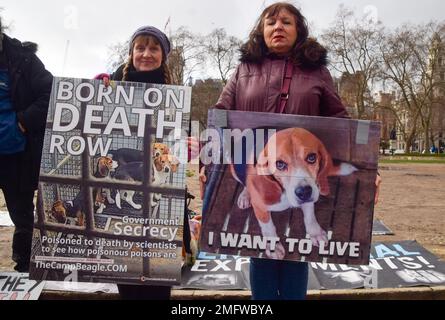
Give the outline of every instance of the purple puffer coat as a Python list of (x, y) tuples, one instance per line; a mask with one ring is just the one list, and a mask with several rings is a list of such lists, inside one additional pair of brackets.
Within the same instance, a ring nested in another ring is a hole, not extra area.
[[(275, 112), (282, 86), (285, 70), (286, 60), (278, 58), (265, 58), (261, 64), (243, 62), (239, 65), (224, 89), (215, 107), (222, 109), (261, 112)], [(314, 68), (305, 68), (294, 66), (293, 75), (289, 91), (289, 98), (284, 113), (313, 116), (340, 117), (349, 117), (335, 89), (331, 75), (325, 65), (325, 59), (320, 59), (318, 67)]]

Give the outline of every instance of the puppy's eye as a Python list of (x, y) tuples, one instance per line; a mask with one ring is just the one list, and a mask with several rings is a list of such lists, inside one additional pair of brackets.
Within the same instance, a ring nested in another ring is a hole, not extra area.
[(276, 162), (276, 168), (281, 171), (283, 171), (287, 169), (287, 164), (283, 161), (280, 160)]
[(311, 164), (314, 164), (317, 160), (317, 155), (314, 153), (312, 153), (308, 155), (306, 159), (307, 162)]

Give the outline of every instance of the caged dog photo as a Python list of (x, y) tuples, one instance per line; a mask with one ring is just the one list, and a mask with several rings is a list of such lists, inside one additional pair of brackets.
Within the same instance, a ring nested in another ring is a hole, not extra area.
[[(115, 180), (131, 182), (143, 182), (143, 154), (140, 150), (126, 149), (120, 149), (115, 151), (110, 151), (113, 158), (117, 161), (119, 165), (113, 177)], [(170, 154), (170, 150), (166, 144), (160, 143), (154, 143), (152, 147), (152, 186), (162, 186), (169, 184), (173, 173), (176, 173), (179, 162), (176, 157)], [(134, 197), (136, 192), (131, 190), (120, 190), (116, 190), (115, 200), (117, 208), (122, 209), (122, 201), (124, 201), (135, 210), (139, 210), (143, 207), (135, 202)], [(150, 205), (153, 207), (158, 205), (161, 199), (161, 194), (150, 194)]]
[[(65, 224), (68, 223), (73, 225), (84, 226), (85, 224), (85, 203), (84, 194), (81, 189), (73, 199), (57, 199), (52, 205), (50, 213), (50, 219), (58, 223)], [(99, 157), (93, 172), (94, 179), (111, 179), (112, 174), (118, 166), (118, 163), (109, 157)], [(102, 213), (106, 206), (114, 204), (115, 202), (111, 195), (111, 191), (109, 188), (95, 187), (93, 189), (93, 204), (95, 213)]]
[[(114, 150), (109, 150), (107, 156), (100, 157), (91, 163), (95, 163), (92, 174), (95, 179), (106, 179), (112, 182), (143, 182), (143, 175), (144, 153), (140, 150), (128, 148), (121, 148)], [(140, 196), (135, 196), (139, 193), (138, 191), (122, 189), (117, 186), (111, 187), (96, 187), (92, 188), (92, 194), (94, 214), (101, 214), (109, 212), (113, 213), (117, 213), (122, 210), (124, 206), (130, 210), (141, 210), (142, 205), (138, 203), (140, 200)], [(64, 196), (57, 199), (52, 205), (49, 214), (50, 220), (57, 223), (81, 226), (85, 226), (85, 210), (86, 202), (84, 198), (84, 192), (77, 188), (74, 197)], [(151, 164), (151, 186), (161, 187), (170, 184), (173, 174), (178, 171), (179, 160), (171, 154), (170, 149), (166, 144), (160, 143), (152, 143)], [(159, 205), (162, 198), (161, 194), (150, 193), (150, 205), (154, 207)]]

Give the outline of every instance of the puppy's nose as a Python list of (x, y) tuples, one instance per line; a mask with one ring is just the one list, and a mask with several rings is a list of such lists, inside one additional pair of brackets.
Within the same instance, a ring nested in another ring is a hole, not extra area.
[(299, 186), (295, 191), (296, 196), (302, 201), (305, 202), (309, 200), (311, 198), (312, 194), (312, 187), (310, 186)]
[(164, 170), (165, 173), (169, 173), (170, 170), (167, 166)]

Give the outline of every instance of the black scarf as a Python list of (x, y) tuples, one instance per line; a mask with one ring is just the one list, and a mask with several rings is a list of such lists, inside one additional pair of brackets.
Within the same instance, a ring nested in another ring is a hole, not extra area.
[[(161, 67), (157, 69), (150, 71), (136, 71), (132, 66), (128, 72), (126, 81), (137, 82), (147, 83), (160, 84), (165, 84), (165, 79), (163, 71)], [(123, 75), (123, 70), (126, 65), (121, 65), (111, 76), (111, 80), (122, 81)]]

